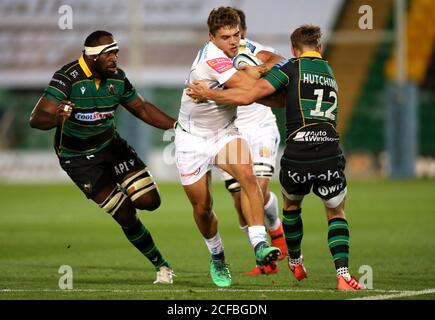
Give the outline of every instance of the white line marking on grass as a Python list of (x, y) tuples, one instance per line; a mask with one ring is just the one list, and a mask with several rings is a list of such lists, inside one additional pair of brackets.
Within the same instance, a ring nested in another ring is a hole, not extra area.
[[(374, 297), (388, 297), (390, 296), (395, 297), (406, 293), (408, 295), (418, 295), (435, 292), (435, 289), (427, 289), (420, 291), (389, 290), (375, 290), (353, 291), (339, 291), (331, 289), (331, 290), (323, 289), (325, 290), (317, 289), (223, 289), (218, 288), (214, 289), (145, 289), (139, 290), (129, 289), (67, 289), (63, 290), (59, 289), (0, 289), (0, 293), (39, 293), (43, 292), (50, 293), (66, 292), (77, 293), (149, 293), (205, 293), (228, 292), (278, 292), (301, 293), (365, 293), (369, 292), (390, 293), (390, 295), (383, 295), (371, 296)], [(367, 299), (372, 297), (364, 297), (360, 299)]]
[(228, 292), (293, 292), (297, 293), (308, 292), (323, 293), (332, 292), (336, 292), (336, 290), (326, 290), (304, 289), (223, 289), (218, 288), (214, 289), (147, 289), (140, 290), (126, 289), (72, 289), (68, 290), (54, 289), (0, 289), (0, 293), (8, 293), (31, 292), (69, 292), (100, 293), (190, 293), (205, 293)]
[(352, 300), (384, 300), (398, 298), (414, 296), (428, 294), (435, 293), (435, 289), (424, 289), (426, 290), (414, 291), (402, 291), (399, 293), (386, 295), (382, 295), (368, 296), (359, 298), (349, 299)]

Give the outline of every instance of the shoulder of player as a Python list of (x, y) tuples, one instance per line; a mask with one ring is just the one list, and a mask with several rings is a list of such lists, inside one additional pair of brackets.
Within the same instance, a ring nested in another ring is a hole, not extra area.
[(259, 48), (264, 47), (260, 44), (259, 43), (247, 38), (243, 39), (241, 39), (240, 44), (240, 51), (244, 51), (250, 53), (250, 54), (254, 54)]
[(62, 79), (65, 81), (69, 81), (70, 82), (73, 80), (71, 74), (69, 74), (75, 70), (78, 72), (77, 68), (79, 65), (78, 60), (76, 60), (66, 64), (59, 69), (54, 73), (54, 77)]
[(203, 48), (203, 56), (206, 61), (211, 59), (221, 57), (225, 57), (229, 59), (228, 57), (223, 50), (219, 49), (213, 42), (209, 41)]
[(73, 84), (77, 82), (88, 78), (80, 65), (79, 60), (74, 61), (64, 65), (62, 68), (55, 72), (55, 77), (58, 76), (63, 77), (68, 80), (71, 84)]
[(210, 67), (212, 67), (216, 65), (227, 64), (231, 64), (232, 66), (232, 59), (225, 54), (226, 53), (214, 45), (209, 47), (209, 51), (208, 49), (204, 56), (204, 58), (199, 62)]
[(118, 71), (117, 74), (110, 77), (111, 78), (118, 80), (125, 80), (127, 77), (126, 72), (122, 69), (118, 68), (117, 71)]

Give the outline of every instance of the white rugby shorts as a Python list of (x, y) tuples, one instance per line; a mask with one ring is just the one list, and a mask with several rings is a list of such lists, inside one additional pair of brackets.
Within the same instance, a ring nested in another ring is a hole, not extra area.
[[(278, 128), (276, 124), (268, 124), (264, 126), (247, 128), (239, 130), (242, 135), (247, 141), (250, 147), (255, 171), (255, 164), (260, 163), (267, 164), (275, 168), (276, 161), (280, 140), (280, 136)], [(234, 178), (226, 172), (220, 169), (222, 180), (229, 180)]]
[(195, 183), (215, 165), (214, 160), (219, 151), (227, 144), (233, 140), (244, 137), (239, 132), (237, 128), (233, 126), (220, 130), (218, 134), (216, 135), (205, 137), (197, 136), (185, 131), (179, 126), (176, 128), (175, 142), (175, 153), (176, 163), (182, 185), (190, 185)]

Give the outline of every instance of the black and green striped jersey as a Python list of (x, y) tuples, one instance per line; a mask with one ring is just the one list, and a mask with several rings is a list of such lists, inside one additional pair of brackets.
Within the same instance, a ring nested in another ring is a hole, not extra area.
[(64, 66), (54, 74), (43, 95), (59, 104), (63, 100), (71, 100), (75, 105), (72, 114), (64, 123), (56, 128), (55, 147), (58, 156), (65, 157), (83, 156), (97, 152), (106, 147), (116, 134), (114, 116), (119, 104), (125, 104), (133, 100), (137, 97), (136, 91), (121, 69), (118, 69), (118, 74), (106, 79), (98, 79), (94, 78), (82, 55), (79, 59)]
[(264, 77), (276, 90), (285, 90), (286, 106), (286, 149), (284, 154), (288, 159), (305, 160), (317, 159), (342, 154), (339, 145), (339, 137), (335, 127), (338, 113), (338, 87), (332, 71), (326, 60), (322, 59), (318, 52), (306, 52), (301, 57), (288, 60), (277, 65)]

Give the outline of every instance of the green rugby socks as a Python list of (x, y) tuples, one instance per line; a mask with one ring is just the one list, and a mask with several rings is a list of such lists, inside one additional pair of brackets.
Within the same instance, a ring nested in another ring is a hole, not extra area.
[(333, 258), (336, 269), (348, 267), (349, 249), (349, 228), (346, 219), (340, 218), (334, 218), (328, 221), (328, 245)]
[(289, 255), (291, 259), (298, 259), (301, 254), (301, 244), (303, 236), (303, 225), (301, 217), (301, 208), (297, 209), (288, 211), (283, 209), (283, 219), (282, 221), (284, 233), (286, 239), (286, 243), (288, 248)]
[(128, 228), (122, 228), (124, 233), (130, 242), (145, 256), (146, 256), (156, 269), (158, 271), (161, 266), (166, 266), (170, 267), (168, 263), (162, 256), (160, 252), (156, 246), (150, 233), (141, 222), (139, 219), (136, 224), (132, 227)]

